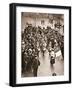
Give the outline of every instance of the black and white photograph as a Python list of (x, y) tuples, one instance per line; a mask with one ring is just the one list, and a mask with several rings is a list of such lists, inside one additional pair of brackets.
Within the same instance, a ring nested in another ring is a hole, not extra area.
[(22, 73), (21, 71), (22, 77), (31, 77), (48, 76), (55, 76), (64, 75), (64, 14), (57, 14), (41, 13), (26, 12), (22, 12), (21, 15), (21, 41), (22, 57), (21, 55), (22, 59)]

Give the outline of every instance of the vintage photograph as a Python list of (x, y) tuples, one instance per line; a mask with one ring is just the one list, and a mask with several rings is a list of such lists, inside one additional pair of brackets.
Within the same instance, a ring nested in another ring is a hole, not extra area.
[(33, 77), (50, 76), (57, 76), (64, 75), (64, 14), (60, 14), (46, 13), (42, 13), (26, 12), (21, 12), (21, 65), (22, 63), (21, 68), (21, 77)]

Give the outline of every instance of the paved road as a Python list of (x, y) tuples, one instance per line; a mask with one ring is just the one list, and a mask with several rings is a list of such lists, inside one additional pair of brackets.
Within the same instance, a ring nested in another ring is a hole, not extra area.
[[(64, 73), (64, 62), (61, 55), (60, 56), (60, 51), (57, 53), (56, 54), (57, 57), (54, 65), (52, 67), (50, 64), (49, 51), (48, 53), (47, 49), (44, 55), (44, 58), (43, 55), (40, 51), (39, 55), (40, 65), (38, 69), (37, 75), (38, 77), (43, 76), (52, 76), (52, 72), (53, 74), (54, 72), (58, 75), (63, 75)], [(22, 77), (33, 77), (34, 76), (32, 72), (33, 71), (28, 71), (30, 72), (27, 72), (23, 74), (22, 73)]]
[(57, 54), (58, 58), (57, 56), (56, 61), (54, 65), (52, 67), (50, 64), (49, 54), (48, 51), (46, 51), (44, 56), (43, 58), (41, 51), (39, 54), (39, 59), (41, 64), (40, 65), (38, 69), (38, 76), (52, 76), (52, 72), (53, 74), (54, 72), (58, 75), (63, 75), (64, 73), (64, 62), (61, 55), (59, 56), (58, 57), (59, 53), (57, 53), (58, 55)]

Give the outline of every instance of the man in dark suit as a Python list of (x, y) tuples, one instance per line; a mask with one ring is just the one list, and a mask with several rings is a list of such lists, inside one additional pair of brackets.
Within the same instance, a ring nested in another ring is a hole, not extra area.
[(33, 60), (33, 65), (32, 63), (33, 69), (33, 73), (35, 78), (37, 75), (38, 67), (40, 64), (40, 60), (39, 62), (38, 56), (35, 56)]

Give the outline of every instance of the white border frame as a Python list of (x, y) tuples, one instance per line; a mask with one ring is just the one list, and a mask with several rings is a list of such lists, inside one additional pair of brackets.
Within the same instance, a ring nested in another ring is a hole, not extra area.
[[(31, 83), (46, 82), (55, 82), (59, 81), (57, 82), (62, 81), (69, 81), (69, 10), (65, 9), (66, 10), (62, 9), (58, 9), (48, 8), (49, 9), (45, 8), (37, 8), (33, 7), (35, 8), (29, 7), (18, 7), (17, 5), (16, 10), (16, 84), (23, 84), (28, 83), (26, 84)], [(33, 12), (37, 13), (35, 12), (42, 13), (47, 13), (60, 14), (64, 14), (64, 76), (60, 76), (52, 77), (53, 76), (45, 77), (30, 77), (32, 78), (28, 77), (30, 78), (27, 77), (21, 78), (21, 12)]]

